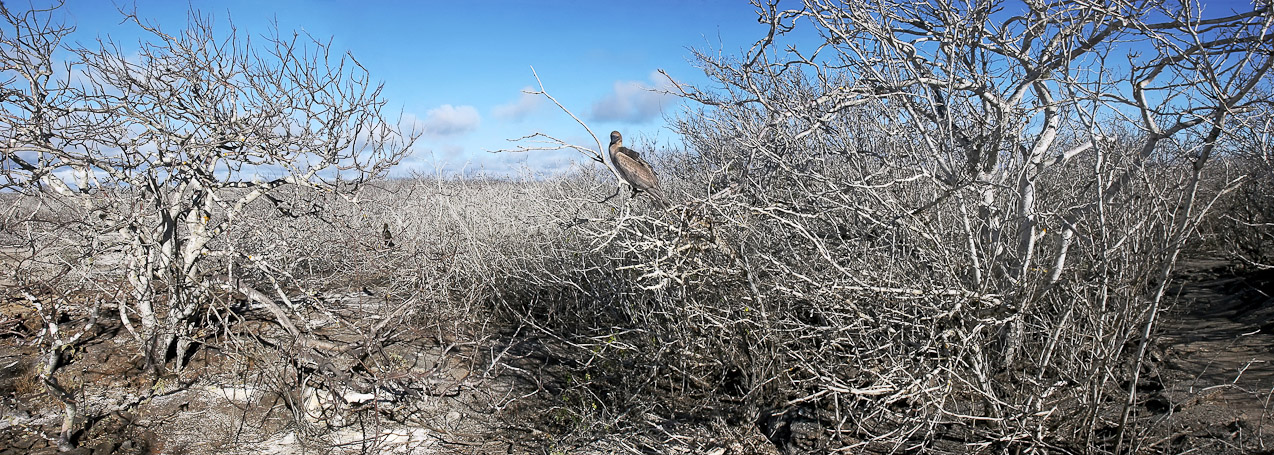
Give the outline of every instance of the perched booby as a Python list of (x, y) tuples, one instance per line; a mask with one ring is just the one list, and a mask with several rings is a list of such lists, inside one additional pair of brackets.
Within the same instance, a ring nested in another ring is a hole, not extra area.
[(668, 200), (662, 192), (657, 176), (649, 164), (640, 157), (639, 153), (623, 146), (621, 134), (617, 131), (613, 131), (610, 136), (609, 154), (612, 164), (619, 175), (633, 190), (634, 197), (639, 191), (647, 192), (653, 197), (658, 207), (662, 208), (668, 206)]
[(383, 222), (382, 233), (382, 243), (384, 247), (391, 248), (395, 247), (395, 243), (393, 241), (393, 237), (387, 222)]

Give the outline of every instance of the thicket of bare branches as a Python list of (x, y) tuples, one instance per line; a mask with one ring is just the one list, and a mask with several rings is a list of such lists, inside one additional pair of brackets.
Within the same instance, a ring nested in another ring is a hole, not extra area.
[[(223, 362), (282, 398), (299, 423), (325, 421), (310, 437), (357, 425), (375, 437), (377, 418), (424, 426), (432, 418), (419, 397), (471, 392), (509, 377), (485, 408), (562, 445), (622, 437), (621, 448), (659, 452), (671, 445), (706, 451), (712, 446), (677, 433), (688, 422), (722, 433), (752, 428), (789, 453), (1006, 450), (1124, 453), (1142, 449), (1155, 429), (1143, 418), (1146, 358), (1178, 258), (1196, 240), (1258, 266), (1268, 264), (1271, 7), (1220, 13), (1191, 2), (810, 2), (757, 2), (769, 33), (740, 55), (696, 55), (716, 87), (679, 87), (699, 108), (676, 119), (685, 150), (630, 143), (655, 163), (673, 207), (662, 209), (617, 190), (613, 171), (588, 166), (556, 179), (375, 181), (407, 151), (416, 137), (382, 115), (385, 100), (357, 62), (306, 36), (241, 39), (198, 16), (181, 32), (161, 31), (130, 15), (151, 37), (135, 59), (110, 42), (68, 47), (55, 11), (4, 12), (0, 54), (2, 245), (6, 280), (40, 319), (41, 383), (67, 408), (59, 442), (69, 448), (79, 416), (110, 412), (88, 397), (107, 385), (65, 383), (67, 354), (109, 325), (130, 334), (148, 370), (192, 381), (184, 362)], [(605, 164), (604, 152), (535, 134), (523, 153), (565, 146)], [(438, 380), (451, 355), (463, 357), (463, 379)], [(58, 65), (58, 48), (73, 57)]]
[[(1136, 419), (1145, 397), (1136, 390), (1178, 258), (1218, 199), (1239, 190), (1252, 173), (1217, 164), (1217, 156), (1235, 148), (1259, 155), (1270, 129), (1252, 114), (1269, 104), (1271, 6), (1224, 12), (1192, 2), (808, 2), (798, 5), (762, 1), (757, 6), (770, 32), (742, 55), (697, 54), (716, 87), (681, 87), (684, 96), (704, 107), (680, 117), (677, 129), (694, 155), (663, 176), (680, 208), (665, 213), (620, 201), (607, 212), (562, 219), (582, 241), (551, 259), (553, 272), (534, 277), (523, 300), (552, 308), (537, 319), (588, 352), (577, 353), (577, 367), (611, 377), (580, 387), (591, 400), (617, 406), (594, 412), (617, 425), (627, 412), (673, 415), (686, 412), (752, 421), (792, 453), (825, 449), (868, 450), (1055, 448), (1119, 452), (1138, 449), (1153, 428)], [(633, 398), (657, 390), (678, 390), (687, 402), (654, 404)], [(599, 200), (604, 193), (582, 187), (578, 194)], [(1269, 235), (1252, 217), (1253, 235)]]
[[(104, 38), (89, 44), (65, 42), (74, 27), (62, 24), (61, 5), (25, 11), (0, 4), (0, 140), (4, 153), (0, 168), (0, 190), (5, 194), (4, 221), (5, 277), (45, 321), (39, 336), (46, 360), (38, 373), (42, 382), (66, 407), (66, 420), (58, 445), (68, 449), (83, 396), (93, 384), (66, 385), (58, 371), (77, 344), (102, 331), (104, 318), (132, 336), (149, 372), (178, 372), (202, 348), (223, 352), (265, 349), (283, 361), (280, 390), (306, 385), (310, 374), (340, 381), (333, 358), (356, 358), (360, 350), (383, 344), (381, 327), (364, 327), (366, 339), (342, 345), (316, 338), (317, 329), (307, 322), (317, 312), (342, 321), (359, 315), (335, 312), (333, 297), (320, 295), (315, 279), (364, 265), (340, 261), (332, 249), (364, 239), (332, 238), (330, 234), (350, 232), (333, 213), (365, 183), (382, 176), (408, 152), (418, 133), (400, 131), (397, 120), (384, 115), (381, 88), (355, 59), (308, 35), (275, 33), (248, 39), (231, 24), (214, 27), (214, 18), (192, 12), (184, 29), (164, 30), (127, 10), (121, 17), (147, 36), (135, 50)], [(246, 310), (264, 313), (262, 328), (239, 324)], [(262, 225), (260, 217), (272, 214), (282, 219)]]
[(1274, 265), (1274, 232), (1270, 228), (1274, 219), (1274, 209), (1269, 196), (1274, 193), (1274, 142), (1271, 133), (1274, 129), (1271, 106), (1267, 104), (1259, 109), (1236, 117), (1231, 129), (1234, 140), (1228, 144), (1219, 160), (1223, 173), (1230, 175), (1241, 175), (1246, 177), (1244, 184), (1218, 200), (1216, 209), (1202, 227), (1202, 241), (1198, 247), (1218, 256), (1236, 261), (1241, 267), (1267, 269)]

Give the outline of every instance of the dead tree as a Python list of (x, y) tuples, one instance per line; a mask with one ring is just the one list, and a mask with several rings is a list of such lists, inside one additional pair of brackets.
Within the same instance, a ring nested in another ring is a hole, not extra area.
[[(682, 87), (684, 95), (706, 105), (701, 114), (682, 118), (680, 132), (714, 169), (728, 169), (733, 180), (745, 183), (732, 211), (749, 220), (740, 235), (749, 264), (783, 278), (758, 285), (760, 300), (774, 302), (769, 317), (844, 341), (842, 357), (810, 352), (785, 370), (756, 357), (756, 382), (772, 388), (776, 378), (792, 378), (788, 403), (816, 403), (843, 413), (871, 395), (927, 403), (902, 425), (914, 429), (975, 414), (990, 439), (1023, 440), (1041, 424), (1091, 443), (1102, 406), (1122, 407), (1117, 446), (1127, 446), (1135, 388), (1118, 397), (1105, 393), (1109, 385), (1136, 379), (1177, 257), (1215, 196), (1199, 191), (1218, 147), (1233, 136), (1231, 117), (1271, 100), (1258, 88), (1269, 82), (1272, 13), (1268, 2), (1240, 11), (1221, 11), (1188, 1), (1080, 2), (885, 2), (809, 0), (800, 5), (761, 1), (759, 15), (770, 30), (742, 55), (698, 54), (705, 71), (722, 89)], [(1085, 411), (1065, 418), (1039, 416), (1063, 395), (1083, 403)], [(769, 353), (805, 352), (804, 337), (775, 334), (760, 340), (789, 340)], [(845, 375), (835, 358), (850, 358), (877, 373), (870, 379)], [(878, 409), (865, 408), (854, 422), (901, 419)], [(810, 305), (819, 318), (774, 316), (782, 309)], [(863, 327), (850, 315), (867, 315), (876, 327)], [(845, 387), (865, 381), (884, 385), (882, 389)], [(1235, 180), (1217, 186), (1227, 192)]]
[[(121, 270), (132, 291), (117, 312), (123, 324), (145, 342), (150, 366), (162, 369), (172, 352), (186, 353), (195, 315), (207, 304), (211, 291), (229, 284), (209, 278), (237, 273), (229, 263), (256, 273), (271, 274), (270, 253), (249, 255), (217, 240), (234, 228), (248, 206), (264, 197), (286, 213), (292, 213), (274, 193), (298, 188), (349, 194), (370, 179), (380, 176), (407, 154), (417, 134), (400, 132), (396, 121), (381, 114), (387, 100), (357, 60), (308, 35), (274, 33), (248, 40), (232, 24), (216, 30), (212, 18), (192, 12), (184, 30), (164, 30), (127, 11), (123, 16), (148, 36), (138, 49), (126, 48), (107, 37), (88, 47), (61, 42), (73, 29), (57, 25), (58, 9), (44, 11), (2, 10), (6, 25), (0, 48), (5, 73), (0, 126), (5, 158), (1, 170), (3, 189), (37, 197), (58, 198), (90, 215), (88, 228), (125, 255)], [(53, 54), (63, 49), (75, 56), (63, 68), (54, 63)]]

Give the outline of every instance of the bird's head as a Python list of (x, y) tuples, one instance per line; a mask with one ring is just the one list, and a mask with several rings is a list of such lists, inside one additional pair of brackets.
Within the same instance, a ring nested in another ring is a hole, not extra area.
[(622, 143), (622, 135), (617, 131), (612, 131), (610, 135), (610, 144)]

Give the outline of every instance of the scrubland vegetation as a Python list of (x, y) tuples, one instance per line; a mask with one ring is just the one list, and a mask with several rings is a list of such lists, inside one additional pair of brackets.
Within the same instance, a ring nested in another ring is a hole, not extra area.
[[(1159, 373), (1155, 341), (1183, 278), (1177, 267), (1186, 257), (1225, 260), (1236, 270), (1264, 270), (1272, 263), (1271, 6), (1231, 12), (1187, 2), (915, 4), (810, 3), (756, 5), (771, 32), (741, 55), (697, 54), (713, 86), (679, 88), (693, 108), (672, 119), (682, 143), (650, 152), (673, 206), (663, 211), (621, 190), (607, 168), (590, 162), (562, 176), (385, 179), (386, 172), (409, 151), (417, 135), (381, 113), (387, 102), (358, 63), (305, 38), (276, 38), (256, 48), (195, 18), (186, 31), (157, 31), (137, 60), (109, 46), (74, 49), (71, 67), (54, 66), (50, 56), (65, 35), (58, 12), (5, 9), (0, 45), (3, 160), (0, 247), (5, 294), (0, 330), (10, 359), (4, 386), (14, 440), (34, 434), (65, 451), (107, 440), (114, 451), (177, 450), (176, 424), (144, 411), (170, 395), (214, 388), (253, 391), (234, 431), (206, 430), (182, 452), (249, 452), (280, 432), (316, 452), (405, 450), (413, 428), (433, 434), (413, 450), (430, 452), (783, 453), (1143, 453), (1222, 447), (1235, 452), (1269, 450), (1264, 413), (1241, 438), (1179, 433), (1147, 391)], [(101, 429), (115, 424), (147, 445), (121, 443)], [(1269, 411), (1269, 389), (1251, 393)]]

